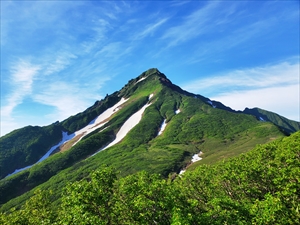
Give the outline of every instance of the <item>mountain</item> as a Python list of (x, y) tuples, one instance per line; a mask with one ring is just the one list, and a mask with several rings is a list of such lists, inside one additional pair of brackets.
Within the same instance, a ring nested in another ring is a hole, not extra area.
[(27, 200), (21, 209), (11, 210), (7, 213), (0, 213), (0, 223), (5, 225), (22, 224), (34, 225), (39, 224), (125, 224), (217, 224), (297, 224), (300, 218), (299, 207), (300, 152), (300, 131), (287, 137), (276, 140), (271, 143), (257, 146), (252, 150), (224, 162), (220, 162), (213, 165), (201, 165), (194, 170), (173, 178), (163, 179), (158, 175), (143, 171), (121, 178), (117, 178), (117, 171), (109, 167), (101, 167), (91, 172), (88, 177), (79, 181), (70, 183), (62, 190), (60, 201), (57, 205), (53, 205), (54, 193), (50, 190), (37, 190), (33, 196)]
[(300, 123), (295, 121), (290, 120), (284, 117), (272, 112), (258, 108), (254, 108), (252, 109), (246, 108), (243, 112), (243, 113), (252, 115), (256, 116), (256, 118), (262, 121), (268, 121), (273, 123), (278, 126), (281, 130), (290, 135), (290, 134), (300, 130)]
[[(286, 119), (268, 111), (267, 117), (264, 110), (259, 110), (259, 114), (255, 114), (255, 110), (235, 111), (219, 102), (211, 100), (205, 97), (187, 92), (171, 82), (163, 73), (156, 69), (149, 69), (136, 78), (129, 81), (122, 89), (107, 96), (84, 111), (63, 121), (58, 121), (48, 126), (42, 127), (28, 126), (14, 131), (0, 138), (0, 203), (3, 210), (19, 205), (31, 196), (35, 188), (55, 190), (57, 200), (61, 191), (68, 182), (78, 180), (87, 176), (92, 171), (105, 165), (112, 166), (120, 171), (120, 177), (135, 173), (144, 170), (150, 173), (158, 173), (164, 177), (173, 176), (189, 166), (193, 156), (200, 154), (202, 159), (191, 166), (196, 166), (200, 164), (212, 164), (250, 150), (258, 144), (266, 143), (291, 133), (295, 130), (299, 130), (299, 123)], [(290, 123), (290, 130), (286, 129)], [(259, 117), (264, 118), (263, 122)]]

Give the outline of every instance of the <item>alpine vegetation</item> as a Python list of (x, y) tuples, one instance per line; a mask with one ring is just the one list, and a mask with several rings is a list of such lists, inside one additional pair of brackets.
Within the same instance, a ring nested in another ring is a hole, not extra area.
[(299, 219), (298, 205), (299, 199), (299, 135), (300, 123), (289, 120), (275, 113), (256, 108), (242, 111), (234, 111), (229, 107), (200, 95), (187, 92), (173, 83), (158, 69), (152, 68), (131, 80), (121, 89), (96, 102), (84, 111), (65, 119), (46, 126), (28, 126), (14, 131), (0, 138), (0, 184), (1, 224), (275, 224), (292, 224)]

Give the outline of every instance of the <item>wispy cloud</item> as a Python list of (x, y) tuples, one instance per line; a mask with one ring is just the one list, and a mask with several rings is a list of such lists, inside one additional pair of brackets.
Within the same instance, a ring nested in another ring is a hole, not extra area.
[(171, 27), (171, 28), (167, 29), (162, 38), (168, 40), (169, 42), (168, 46), (171, 47), (171, 46), (175, 46), (181, 43), (197, 37), (197, 36), (206, 32), (206, 29), (210, 28), (211, 30), (211, 25), (209, 22), (214, 14), (212, 12), (215, 10), (219, 3), (216, 1), (212, 1), (208, 3), (208, 4), (192, 13), (191, 15), (187, 16), (181, 25)]
[[(88, 86), (90, 87), (85, 87), (82, 85), (60, 81), (54, 82), (48, 85), (44, 85), (43, 89), (39, 93), (35, 93), (32, 97), (34, 101), (43, 104), (55, 107), (55, 111), (45, 116), (46, 117), (53, 120), (61, 120), (66, 118), (87, 108), (91, 103), (97, 99), (101, 99), (101, 96), (96, 96), (94, 90), (90, 90), (94, 87)], [(92, 92), (89, 95), (89, 91)]]
[(219, 92), (227, 92), (228, 90), (249, 89), (254, 89), (279, 86), (284, 86), (292, 84), (299, 82), (299, 63), (293, 64), (287, 62), (283, 62), (278, 64), (252, 68), (230, 71), (222, 74), (212, 75), (211, 77), (192, 81), (182, 86), (186, 89), (198, 93), (209, 92), (209, 90), (219, 90)]
[(282, 62), (276, 64), (239, 70), (229, 71), (225, 73), (210, 76), (209, 78), (198, 79), (182, 85), (184, 89), (194, 93), (198, 93), (215, 100), (220, 101), (235, 109), (241, 110), (247, 107), (259, 107), (285, 115), (290, 115), (290, 119), (299, 120), (299, 95), (300, 85), (299, 70), (300, 64), (294, 60)]
[(43, 72), (46, 76), (47, 75), (60, 72), (61, 71), (71, 64), (72, 59), (76, 59), (77, 57), (77, 56), (71, 53), (67, 52), (60, 52), (58, 53), (57, 53), (54, 59), (49, 62), (50, 61), (46, 62), (46, 64)]
[(220, 95), (210, 97), (215, 100), (219, 101), (228, 106), (236, 110), (242, 110), (246, 108), (246, 107), (251, 108), (258, 107), (270, 111), (274, 112), (280, 115), (283, 115), (288, 118), (296, 121), (300, 121), (300, 96), (300, 83), (296, 84), (292, 84), (280, 87), (275, 87), (265, 88), (254, 90), (250, 90), (227, 93)]
[(27, 95), (31, 94), (33, 81), (35, 77), (40, 69), (40, 67), (36, 65), (34, 65), (29, 62), (25, 60), (20, 59), (20, 60), (12, 65), (11, 68), (10, 72), (11, 76), (11, 92), (9, 96), (4, 103), (4, 105), (1, 109), (1, 116), (8, 117), (10, 117), (13, 110), (18, 104), (22, 103), (23, 100)]
[(140, 32), (136, 34), (134, 38), (134, 39), (138, 40), (136, 39), (141, 39), (150, 35), (154, 35), (153, 34), (158, 28), (169, 20), (169, 18), (163, 18), (154, 23), (150, 24), (149, 23), (143, 31), (138, 31)]

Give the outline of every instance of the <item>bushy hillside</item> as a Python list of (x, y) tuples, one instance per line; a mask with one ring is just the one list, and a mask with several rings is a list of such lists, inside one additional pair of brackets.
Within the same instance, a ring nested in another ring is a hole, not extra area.
[[(174, 85), (167, 77), (156, 69), (150, 69), (136, 78), (131, 80), (119, 91), (107, 96), (102, 100), (97, 102), (85, 111), (53, 125), (61, 130), (56, 133), (68, 132), (67, 142), (57, 147), (57, 152), (46, 159), (34, 165), (30, 168), (1, 180), (0, 185), (0, 202), (4, 211), (12, 207), (22, 205), (34, 192), (38, 187), (42, 190), (53, 190), (55, 200), (60, 198), (61, 191), (67, 182), (79, 180), (89, 175), (93, 171), (104, 165), (112, 166), (118, 171), (122, 177), (144, 171), (151, 174), (156, 173), (165, 177), (176, 174), (185, 167), (192, 169), (201, 164), (213, 164), (221, 160), (235, 156), (248, 151), (257, 145), (272, 141), (285, 135), (277, 126), (270, 122), (260, 121), (254, 116), (236, 112), (218, 102), (211, 101), (203, 96), (191, 94)], [(113, 142), (133, 115), (139, 112), (145, 108), (139, 121), (129, 129), (119, 143)], [(192, 156), (202, 151), (203, 160), (189, 166)], [(104, 114), (103, 121), (94, 122)], [(158, 135), (164, 123), (166, 126), (162, 133)], [(112, 146), (106, 149), (107, 145)]]
[(38, 190), (26, 203), (20, 210), (14, 210), (0, 214), (0, 224), (7, 224), (206, 224), (297, 224), (300, 219), (299, 207), (300, 197), (300, 131), (288, 137), (267, 144), (258, 146), (249, 152), (233, 158), (225, 162), (220, 162), (214, 165), (203, 165), (192, 171), (172, 179), (162, 179), (159, 175), (141, 172), (118, 179), (118, 174), (112, 169), (108, 167), (99, 169), (91, 173), (88, 178), (66, 185), (59, 204), (54, 208), (53, 203), (53, 195), (51, 190), (43, 191)]
[(61, 133), (62, 128), (57, 124), (53, 124), (45, 127), (32, 126), (28, 126), (24, 128), (16, 130), (0, 138), (0, 179), (4, 178), (7, 175), (14, 172), (16, 169), (24, 167), (32, 164), (36, 162), (54, 145), (61, 139), (62, 131)]

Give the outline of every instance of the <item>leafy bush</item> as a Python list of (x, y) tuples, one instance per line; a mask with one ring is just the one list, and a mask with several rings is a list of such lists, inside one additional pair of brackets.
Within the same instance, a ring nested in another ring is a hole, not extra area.
[(5, 224), (35, 224), (39, 223), (46, 224), (295, 224), (300, 218), (299, 208), (300, 152), (300, 131), (291, 136), (266, 145), (258, 146), (250, 152), (212, 166), (205, 165), (199, 166), (196, 170), (177, 177), (174, 181), (170, 179), (163, 179), (160, 175), (141, 172), (121, 178), (119, 178), (115, 170), (108, 167), (103, 167), (95, 171), (88, 178), (67, 185), (61, 199), (61, 204), (55, 208), (50, 207), (53, 196), (50, 191), (39, 191), (19, 210), (12, 209), (9, 213), (0, 213), (0, 223)]

